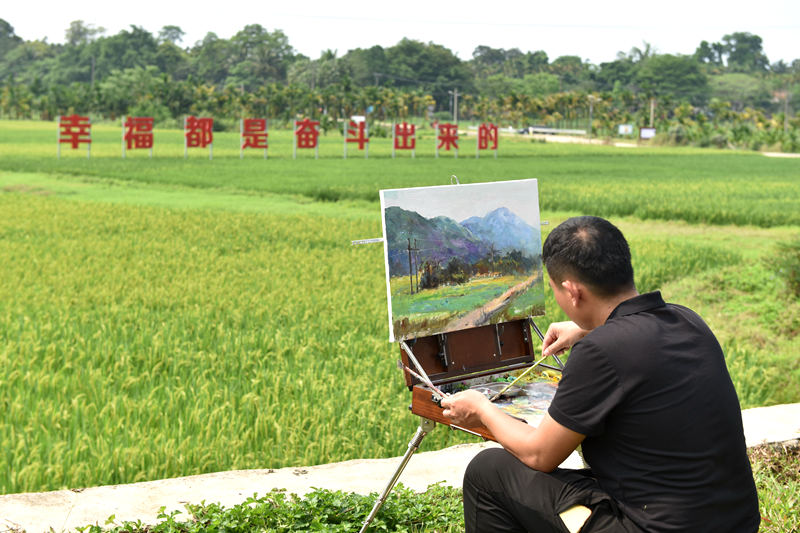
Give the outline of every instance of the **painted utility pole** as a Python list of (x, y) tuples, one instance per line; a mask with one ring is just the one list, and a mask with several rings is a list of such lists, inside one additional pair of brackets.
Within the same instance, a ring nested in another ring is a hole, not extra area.
[(412, 264), (412, 253), (411, 240), (409, 236), (408, 241), (408, 258), (409, 266), (410, 288), (410, 294), (414, 295), (414, 276)]

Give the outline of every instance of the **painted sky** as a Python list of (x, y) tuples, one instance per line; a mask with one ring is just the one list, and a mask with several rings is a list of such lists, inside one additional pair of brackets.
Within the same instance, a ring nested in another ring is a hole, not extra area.
[(324, 49), (336, 50), (340, 56), (352, 49), (394, 45), (404, 37), (444, 45), (464, 60), (470, 59), (477, 45), (526, 51), (544, 50), (552, 60), (562, 55), (576, 55), (595, 64), (615, 60), (616, 54), (649, 43), (660, 53), (692, 54), (702, 40), (719, 42), (725, 34), (742, 31), (762, 36), (764, 50), (771, 62), (781, 59), (789, 62), (800, 57), (797, 44), (800, 33), (800, 3), (796, 0), (763, 0), (758, 2), (674, 0), (664, 3), (637, 0), (548, 2), (492, 1), (466, 0), (456, 3), (404, 0), (376, 2), (372, 0), (343, 1), (309, 0), (292, 2), (242, 1), (229, 4), (216, 1), (147, 0), (125, 3), (92, 0), (25, 2), (7, 0), (0, 16), (15, 28), (16, 34), (27, 40), (45, 38), (52, 43), (63, 42), (66, 29), (74, 19), (106, 29), (106, 35), (112, 35), (132, 25), (141, 26), (155, 35), (164, 25), (177, 25), (186, 32), (182, 45), (188, 48), (211, 32), (228, 39), (247, 24), (258, 23), (270, 30), (282, 29), (296, 51), (316, 59)]
[(445, 216), (460, 222), (472, 216), (482, 217), (500, 207), (505, 207), (518, 216), (535, 229), (539, 226), (539, 206), (536, 180), (518, 180), (512, 181), (400, 189), (381, 191), (382, 199), (382, 207), (399, 206), (407, 210), (415, 211), (426, 218)]

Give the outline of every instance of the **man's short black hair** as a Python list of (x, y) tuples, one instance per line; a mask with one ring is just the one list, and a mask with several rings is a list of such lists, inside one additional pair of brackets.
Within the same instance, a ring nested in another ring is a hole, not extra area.
[(554, 282), (560, 282), (569, 277), (573, 277), (586, 285), (599, 296), (608, 297), (635, 288), (629, 245), (619, 229), (603, 218), (592, 216), (582, 216), (571, 218), (563, 222), (550, 233), (543, 246), (543, 259), (549, 275)]

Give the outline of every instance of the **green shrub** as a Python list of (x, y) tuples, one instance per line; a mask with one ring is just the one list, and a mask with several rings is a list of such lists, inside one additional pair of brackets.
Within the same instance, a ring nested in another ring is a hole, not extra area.
[(673, 124), (669, 129), (667, 133), (669, 144), (681, 146), (688, 144), (690, 139), (690, 133), (687, 127), (683, 125), (679, 124)]
[[(262, 531), (277, 531), (284, 532), (307, 531), (346, 532), (357, 531), (362, 525), (377, 499), (377, 492), (367, 496), (324, 489), (315, 489), (301, 498), (280, 490), (272, 490), (261, 498), (255, 495), (241, 504), (226, 509), (218, 504), (185, 505), (192, 517), (186, 521), (178, 521), (179, 512), (166, 513), (163, 507), (157, 525), (149, 526), (138, 521), (116, 524), (113, 516), (109, 518), (105, 527), (91, 525), (78, 529), (87, 533), (223, 533)], [(426, 492), (418, 493), (399, 485), (391, 492), (370, 526), (371, 532), (450, 532), (463, 531), (463, 522), (461, 490), (437, 484), (429, 486)]]
[(800, 297), (800, 237), (797, 237), (795, 240), (778, 244), (775, 264), (778, 273), (785, 281), (790, 294), (796, 297)]

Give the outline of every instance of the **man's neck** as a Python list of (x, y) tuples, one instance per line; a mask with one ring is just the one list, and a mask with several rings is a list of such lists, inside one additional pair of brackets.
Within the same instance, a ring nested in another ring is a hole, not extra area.
[(628, 291), (623, 292), (607, 298), (597, 300), (597, 304), (591, 318), (592, 328), (593, 329), (605, 323), (610, 315), (617, 306), (623, 302), (639, 295), (638, 291), (635, 288)]

